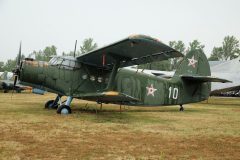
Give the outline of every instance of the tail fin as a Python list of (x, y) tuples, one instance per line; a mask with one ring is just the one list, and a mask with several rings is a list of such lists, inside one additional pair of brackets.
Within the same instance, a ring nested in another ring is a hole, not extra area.
[(205, 76), (209, 76), (211, 75), (210, 68), (206, 55), (204, 54), (202, 50), (195, 50), (191, 51), (184, 57), (175, 73), (176, 76), (185, 75), (192, 75)]
[(211, 77), (210, 67), (207, 59), (205, 55), (202, 50), (193, 50), (195, 51), (190, 51), (183, 59), (175, 73), (176, 74), (172, 77), (177, 79), (180, 78), (183, 85), (182, 96), (182, 104), (188, 103), (197, 102), (204, 100), (208, 98), (211, 90), (211, 83), (209, 82), (221, 82), (226, 83), (224, 82), (230, 82), (227, 80), (214, 77)]

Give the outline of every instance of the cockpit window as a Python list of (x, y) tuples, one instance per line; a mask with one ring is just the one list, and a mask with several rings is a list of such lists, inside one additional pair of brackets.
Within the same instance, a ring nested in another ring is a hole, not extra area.
[(80, 65), (77, 61), (69, 59), (65, 59), (61, 57), (53, 57), (49, 62), (50, 65), (55, 66), (59, 66), (61, 68), (67, 69), (71, 69), (71, 70), (73, 69), (80, 68)]
[(64, 58), (62, 65), (66, 66), (70, 66), (70, 61), (65, 59)]
[(57, 57), (54, 57), (50, 59), (49, 64), (52, 64), (54, 60), (55, 62), (56, 58)]
[(49, 62), (49, 64), (54, 66), (59, 65), (61, 65), (63, 61), (63, 59), (59, 57), (53, 57)]
[(59, 58), (55, 61), (55, 65), (61, 65), (63, 61), (63, 59), (61, 58)]

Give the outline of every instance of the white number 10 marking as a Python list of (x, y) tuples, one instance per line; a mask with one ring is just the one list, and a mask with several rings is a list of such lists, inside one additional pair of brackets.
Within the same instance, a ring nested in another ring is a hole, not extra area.
[(178, 97), (178, 88), (175, 88), (169, 87), (169, 99), (172, 98), (173, 99), (177, 99)]

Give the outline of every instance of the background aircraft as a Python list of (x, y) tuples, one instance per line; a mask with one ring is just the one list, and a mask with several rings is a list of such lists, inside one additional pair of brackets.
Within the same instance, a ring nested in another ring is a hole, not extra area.
[[(14, 85), (15, 85), (18, 77), (21, 84), (30, 86), (58, 94), (55, 100), (49, 100), (45, 105), (46, 108), (57, 108), (57, 113), (62, 113), (64, 114), (71, 113), (70, 105), (73, 98), (95, 101), (99, 103), (108, 103), (143, 106), (176, 105), (180, 105), (180, 110), (183, 110), (182, 104), (198, 102), (208, 98), (210, 91), (210, 82), (228, 82), (227, 80), (210, 77), (210, 68), (206, 57), (202, 51), (198, 50), (190, 52), (186, 55), (174, 75), (171, 79), (166, 79), (150, 75), (142, 72), (138, 72), (122, 68), (127, 66), (136, 65), (157, 61), (165, 60), (171, 58), (183, 56), (181, 53), (153, 38), (142, 35), (134, 35), (112, 44), (77, 57), (62, 57), (64, 56), (53, 57), (48, 63), (29, 59), (20, 62), (20, 58), (18, 58), (17, 66), (14, 72), (15, 76)], [(62, 96), (69, 96), (64, 104), (60, 101)], [(21, 57), (21, 47), (20, 45), (19, 57)]]
[(232, 81), (232, 83), (220, 84), (212, 84), (212, 93), (210, 94), (216, 95), (214, 94), (219, 94), (223, 92), (235, 91), (239, 91), (240, 89), (240, 61), (239, 63), (240, 58), (238, 56), (238, 58), (227, 61), (223, 61), (218, 64), (212, 66), (211, 69), (212, 75), (215, 76), (222, 78), (226, 78), (231, 81)]
[(0, 79), (6, 80), (10, 80), (13, 79), (13, 73), (11, 72), (4, 71), (6, 72), (0, 72)]
[(3, 90), (4, 93), (6, 93), (10, 91), (10, 90), (14, 90), (18, 93), (19, 93), (23, 90), (29, 90), (33, 88), (29, 87), (26, 86), (16, 83), (14, 87), (14, 80), (13, 73), (11, 72), (4, 71), (6, 72), (0, 72), (0, 89)]
[[(1, 72), (0, 75), (0, 89), (4, 91), (4, 93), (6, 93), (10, 90), (13, 90), (14, 89), (13, 78), (13, 73), (9, 72), (8, 72), (4, 71), (6, 72)], [(19, 92), (21, 91), (20, 88), (19, 89), (16, 85), (15, 88), (18, 93)]]

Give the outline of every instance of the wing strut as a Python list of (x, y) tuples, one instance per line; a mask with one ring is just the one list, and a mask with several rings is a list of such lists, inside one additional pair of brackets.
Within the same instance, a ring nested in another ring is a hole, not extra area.
[(118, 60), (116, 60), (116, 62), (113, 67), (112, 71), (110, 75), (110, 78), (108, 84), (106, 88), (106, 90), (112, 90), (113, 88), (113, 83), (117, 73), (118, 69), (120, 66), (120, 59)]

